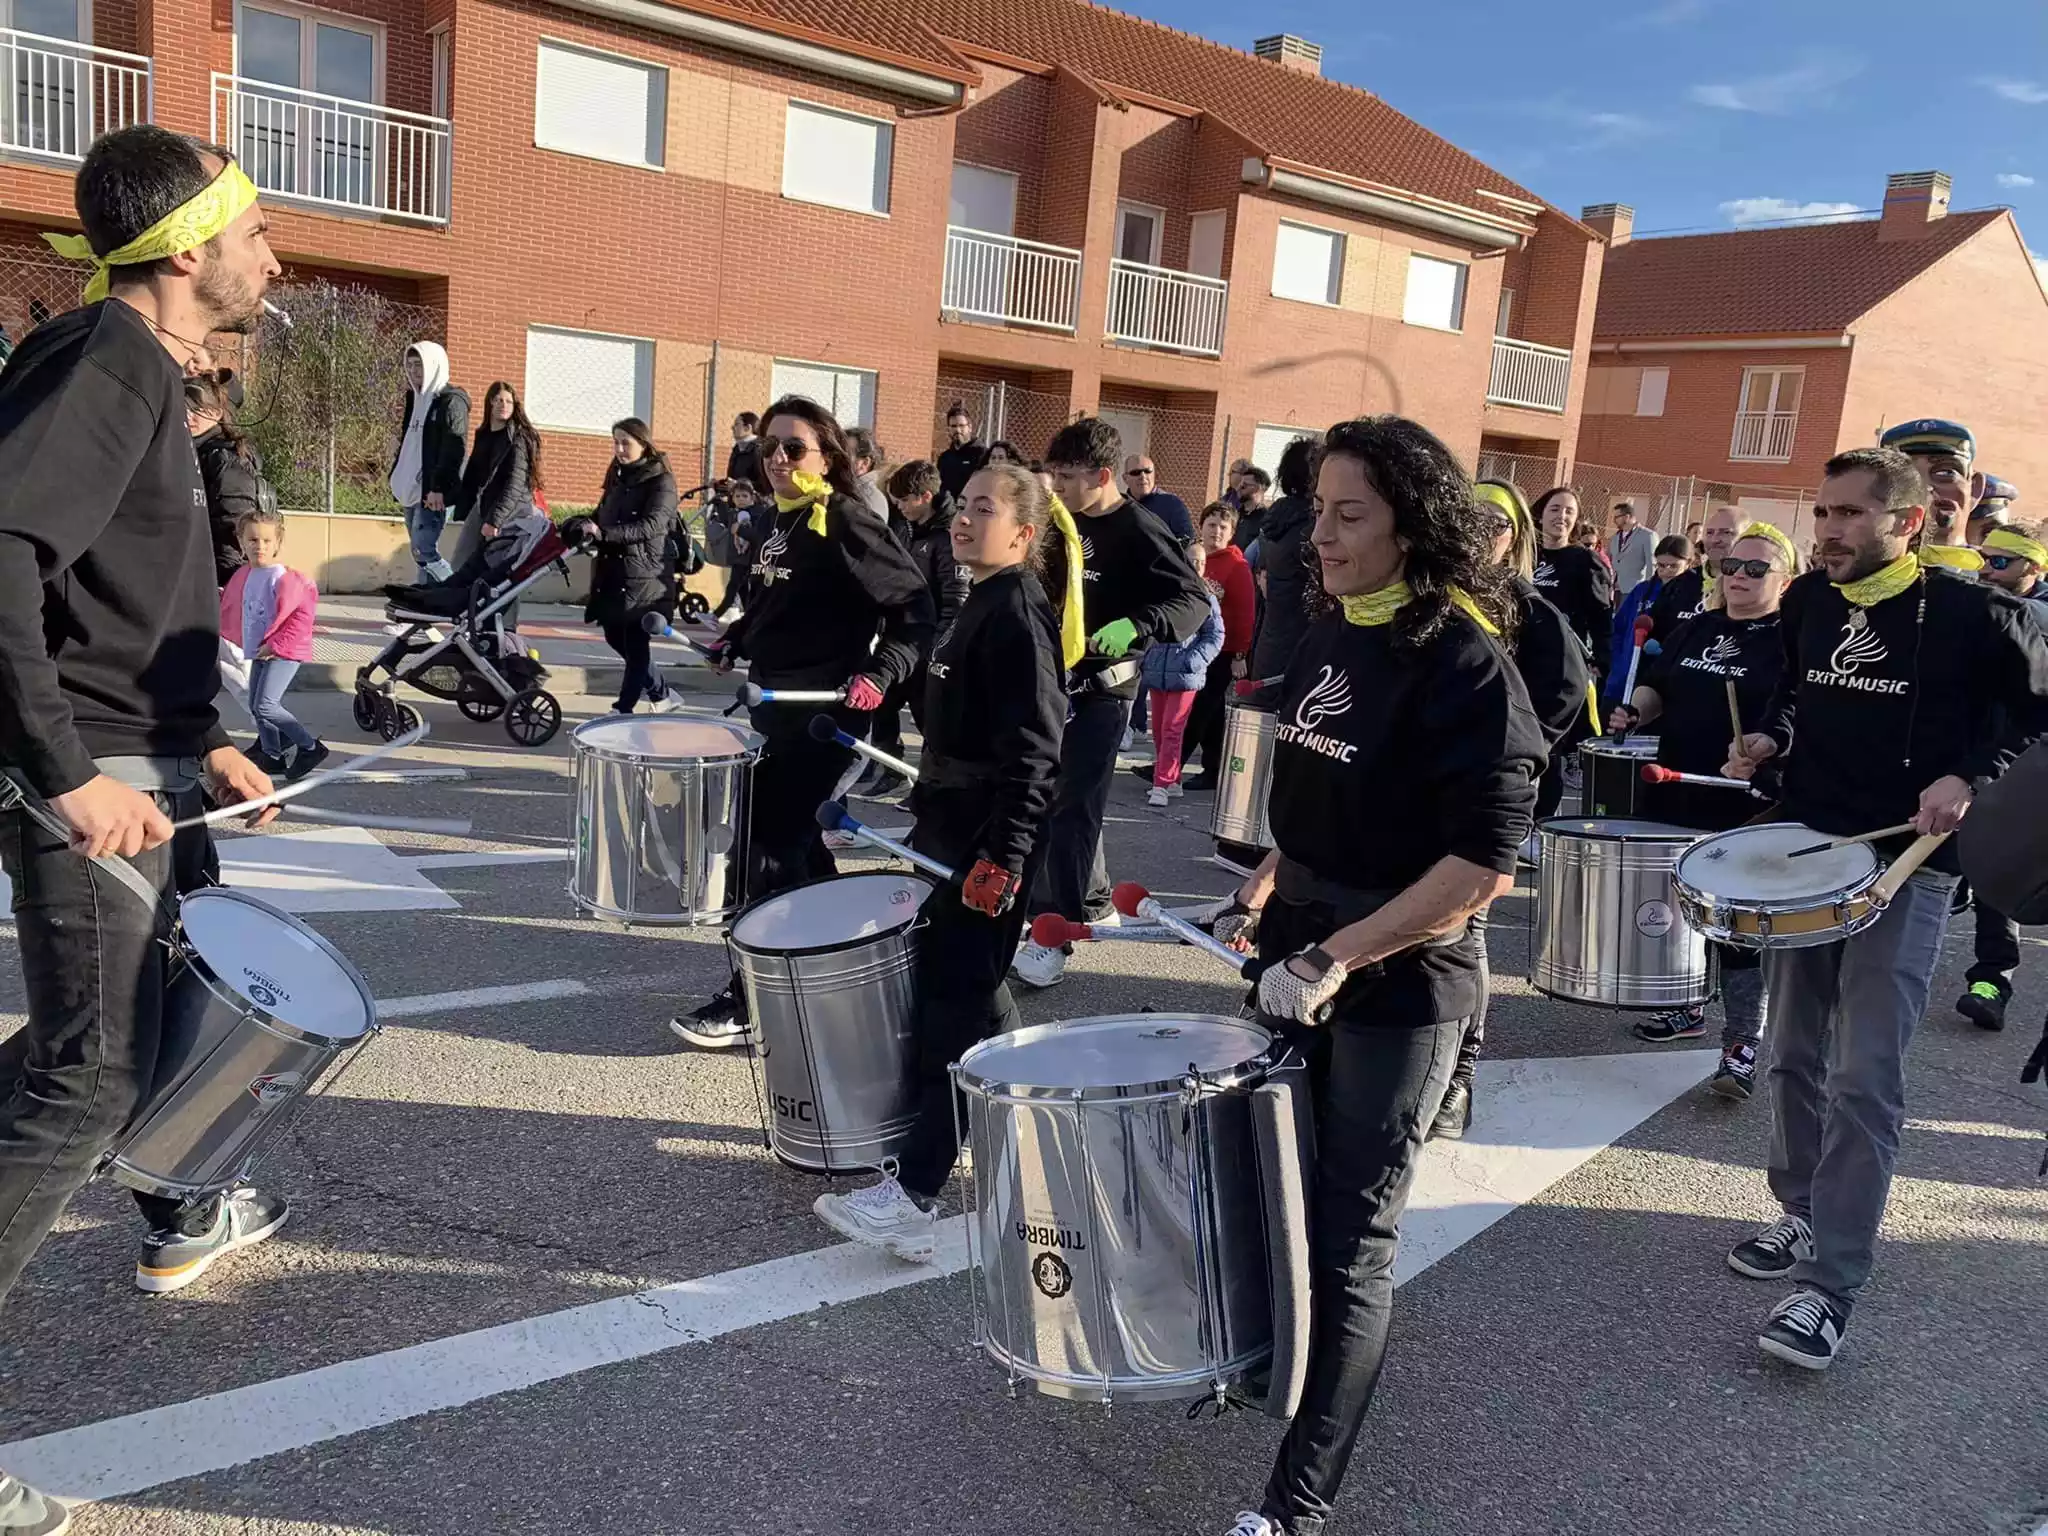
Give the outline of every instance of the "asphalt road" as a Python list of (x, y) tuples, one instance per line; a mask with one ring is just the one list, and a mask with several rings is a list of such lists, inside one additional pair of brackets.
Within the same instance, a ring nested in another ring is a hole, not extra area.
[[(969, 1347), (965, 1282), (854, 1264), (848, 1299), (826, 1306), (845, 1266), (808, 1208), (822, 1182), (781, 1168), (764, 1152), (748, 1062), (684, 1047), (663, 1023), (723, 978), (722, 949), (708, 936), (608, 929), (572, 913), (556, 861), (411, 864), (434, 855), (559, 849), (565, 831), (566, 739), (530, 753), (430, 702), (436, 735), (408, 759), (467, 776), (341, 789), (329, 807), (475, 820), (471, 838), (377, 837), (458, 904), (437, 910), (323, 911), (307, 919), (351, 957), (386, 1002), (478, 988), (526, 987), (525, 1000), (407, 1005), (261, 1171), (294, 1205), (286, 1229), (174, 1297), (143, 1298), (130, 1283), (141, 1231), (125, 1194), (101, 1182), (80, 1196), (0, 1317), (0, 1462), (30, 1470), (61, 1454), (85, 1486), (123, 1489), (80, 1511), (79, 1533), (353, 1532), (437, 1536), (468, 1532), (868, 1536), (877, 1531), (1220, 1533), (1262, 1485), (1278, 1427), (1248, 1411), (1191, 1419), (1180, 1405), (1100, 1407), (1006, 1394), (1002, 1374)], [(1439, 1536), (1562, 1533), (2018, 1536), (2048, 1523), (2047, 1187), (2035, 1177), (2047, 1104), (2016, 1079), (2048, 1001), (2048, 958), (2030, 941), (2011, 1031), (1988, 1037), (1949, 1011), (1969, 956), (1958, 931), (1914, 1050), (1910, 1121), (1874, 1283), (1835, 1370), (1816, 1378), (1761, 1360), (1753, 1336), (1780, 1290), (1734, 1277), (1721, 1254), (1763, 1217), (1768, 1110), (1686, 1090), (1532, 1197), (1503, 1196), (1501, 1219), (1449, 1250), (1399, 1291), (1391, 1361), (1350, 1477), (1337, 1530)], [(1625, 1017), (1542, 1000), (1527, 987), (1524, 892), (1496, 916), (1493, 1059), (1571, 1073), (1637, 1053)], [(1023, 1000), (1029, 1021), (1155, 1008), (1231, 1013), (1239, 992), (1213, 963), (1182, 947), (1124, 944), (1084, 950), (1061, 987)], [(1122, 777), (1108, 834), (1112, 870), (1185, 902), (1223, 895), (1230, 878), (1205, 860), (1207, 796), (1155, 813)], [(1490, 1135), (1485, 1093), (1471, 1153), (1508, 1186), (1542, 1136)], [(358, 741), (341, 695), (296, 694), (293, 703), (340, 745)], [(0, 949), (0, 1035), (21, 1023), (19, 964)], [(636, 1294), (674, 1334), (650, 1343), (639, 1304), (561, 1315)], [(569, 1337), (603, 1339), (590, 1362), (548, 1363)], [(1555, 1100), (1564, 1141), (1588, 1096)]]

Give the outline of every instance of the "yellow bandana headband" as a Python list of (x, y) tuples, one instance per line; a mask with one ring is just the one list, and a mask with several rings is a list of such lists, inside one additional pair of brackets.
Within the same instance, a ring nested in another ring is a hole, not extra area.
[(1752, 521), (1744, 527), (1738, 535), (1737, 541), (1754, 538), (1766, 540), (1772, 544), (1783, 559), (1788, 576), (1799, 574), (1799, 563), (1792, 540), (1776, 525), (1762, 521)]
[(1989, 532), (1982, 542), (1985, 550), (2027, 558), (2038, 566), (2048, 569), (2048, 547), (2012, 527), (1999, 527)]
[(1061, 538), (1064, 550), (1066, 577), (1059, 615), (1063, 667), (1071, 670), (1086, 654), (1088, 636), (1085, 622), (1082, 573), (1085, 564), (1079, 533), (1071, 512), (1056, 494), (1049, 497), (1051, 519)]
[(830, 485), (820, 476), (808, 472), (796, 471), (790, 477), (799, 494), (791, 499), (778, 494), (774, 497), (778, 511), (785, 513), (794, 512), (809, 507), (812, 511), (806, 525), (810, 531), (822, 537), (827, 533), (826, 513), (831, 491)]
[(92, 262), (94, 269), (83, 288), (83, 301), (89, 305), (107, 297), (113, 267), (140, 265), (190, 251), (218, 237), (245, 211), (258, 201), (258, 190), (238, 165), (230, 161), (207, 187), (127, 243), (102, 257), (94, 252), (86, 236), (45, 232), (43, 238), (58, 254), (72, 260)]

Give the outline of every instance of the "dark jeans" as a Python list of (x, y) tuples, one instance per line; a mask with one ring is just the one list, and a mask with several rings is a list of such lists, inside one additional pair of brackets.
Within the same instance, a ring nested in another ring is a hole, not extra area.
[[(149, 1096), (157, 1075), (171, 918), (161, 909), (145, 910), (139, 898), (17, 811), (0, 815), (0, 859), (11, 882), (28, 1016), (27, 1025), (0, 1046), (0, 1302), (5, 1297), (62, 1211)], [(209, 831), (197, 826), (131, 862), (164, 897), (207, 883), (213, 857)], [(136, 1196), (151, 1228), (210, 1226), (215, 1201), (188, 1207), (180, 1201)], [(198, 813), (197, 790), (157, 797), (172, 819)]]
[[(1295, 1037), (1307, 1056), (1314, 1101), (1316, 1147), (1311, 1216), (1310, 1355), (1302, 1403), (1283, 1438), (1261, 1506), (1294, 1536), (1321, 1536), (1374, 1394), (1387, 1346), (1400, 1222), (1413, 1185), (1415, 1162), (1450, 1081), (1466, 1021), (1392, 1021), (1366, 985), (1350, 991), (1328, 1024)], [(1330, 909), (1289, 903), (1271, 899), (1260, 923), (1260, 956), (1273, 960), (1328, 937), (1335, 925)]]
[(2002, 996), (2009, 1000), (2012, 994), (2012, 979), (2020, 964), (2018, 925), (2010, 918), (1992, 908), (1980, 897), (1975, 899), (1975, 962), (1966, 974), (1967, 983), (1987, 982), (1998, 986)]
[(1488, 951), (1490, 907), (1475, 914), (1468, 922), (1479, 952), (1478, 1007), (1463, 1027), (1452, 1076), (1470, 1089), (1475, 1079), (1477, 1063), (1483, 1054), (1486, 1021), (1490, 1000), (1491, 971)]
[(1130, 701), (1100, 692), (1077, 695), (1062, 739), (1060, 770), (1045, 833), (1046, 857), (1040, 877), (1032, 884), (1029, 913), (1058, 912), (1073, 921), (1100, 920), (1110, 909), (1099, 841)]
[(1220, 652), (1210, 665), (1202, 688), (1196, 696), (1186, 728), (1182, 756), (1184, 770), (1199, 749), (1202, 757), (1201, 772), (1210, 779), (1217, 778), (1221, 767), (1221, 751), (1226, 708), (1230, 696), (1233, 656)]
[(651, 662), (651, 638), (637, 620), (619, 619), (604, 621), (602, 629), (606, 644), (619, 655), (625, 665), (615, 709), (631, 711), (642, 698), (660, 698), (665, 689), (656, 685), (657, 674)]
[[(747, 901), (751, 902), (809, 880), (829, 877), (837, 872), (836, 862), (825, 846), (816, 816), (819, 805), (830, 798), (853, 753), (835, 742), (816, 742), (807, 731), (818, 706), (765, 704), (751, 711), (752, 727), (764, 737), (764, 748), (753, 773), (750, 794)], [(869, 728), (869, 715), (837, 706), (828, 711), (847, 733), (864, 738)]]
[(923, 732), (923, 710), (928, 678), (925, 664), (921, 661), (905, 682), (894, 685), (886, 692), (882, 706), (874, 713), (872, 741), (876, 747), (900, 758), (903, 754), (902, 709), (908, 707), (914, 724)]

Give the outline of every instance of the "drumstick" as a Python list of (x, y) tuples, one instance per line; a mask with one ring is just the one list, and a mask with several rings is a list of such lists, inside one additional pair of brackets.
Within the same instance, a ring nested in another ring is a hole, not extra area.
[(1626, 706), (1631, 704), (1637, 675), (1644, 648), (1654, 628), (1654, 619), (1648, 615), (1641, 615), (1634, 621), (1633, 636), (1634, 643), (1619, 703)]
[(1906, 882), (1951, 834), (1941, 833), (1920, 836), (1888, 867), (1868, 893), (1868, 902), (1881, 909), (1887, 907)]
[(1644, 783), (1663, 784), (1680, 783), (1745, 791), (1760, 795), (1751, 782), (1734, 778), (1681, 772), (1653, 763), (1642, 766), (1639, 776)]
[(846, 696), (845, 690), (792, 690), (764, 689), (750, 682), (739, 685), (737, 702), (751, 709), (765, 703), (798, 704), (821, 704), (844, 703)]
[(1744, 734), (1736, 682), (1731, 678), (1725, 680), (1726, 693), (1733, 733), (1732, 740), (1736, 747), (1737, 753), (1741, 753)]
[(352, 759), (343, 767), (318, 771), (261, 797), (236, 802), (196, 817), (187, 818), (173, 823), (174, 830), (232, 821), (246, 817), (267, 807), (358, 775), (371, 764), (412, 746), (430, 734), (430, 726), (423, 721), (420, 725), (370, 752)]
[(827, 801), (818, 806), (815, 819), (824, 830), (846, 832), (862, 842), (891, 854), (949, 883), (956, 881), (955, 870), (868, 827), (850, 814), (838, 801)]
[(678, 631), (658, 612), (649, 612), (643, 617), (642, 628), (648, 635), (677, 641), (700, 656), (715, 663), (722, 658), (695, 639)]
[(1285, 681), (1285, 674), (1261, 679), (1243, 679), (1235, 681), (1232, 685), (1232, 692), (1239, 697), (1248, 697), (1267, 687), (1276, 686)]
[(1032, 941), (1044, 947), (1053, 948), (1077, 942), (1129, 940), (1153, 940), (1169, 932), (1158, 924), (1113, 927), (1072, 922), (1059, 913), (1045, 913), (1034, 919), (1030, 928)]
[[(1119, 913), (1157, 925), (1184, 942), (1229, 965), (1252, 983), (1273, 963), (1234, 950), (1192, 924), (1168, 911), (1141, 885), (1134, 881), (1117, 884), (1112, 893), (1112, 900)], [(1327, 1002), (1318, 1008), (1312, 1022), (1319, 1024), (1327, 1021), (1334, 1004)]]
[(829, 715), (820, 714), (813, 717), (808, 729), (812, 738), (821, 743), (835, 742), (916, 782), (919, 776), (918, 771), (906, 762), (883, 751), (841, 729)]
[(1795, 850), (1784, 856), (1789, 859), (1804, 857), (1835, 848), (1871, 842), (1914, 831), (1914, 823), (1908, 822), (1862, 834), (1834, 838)]

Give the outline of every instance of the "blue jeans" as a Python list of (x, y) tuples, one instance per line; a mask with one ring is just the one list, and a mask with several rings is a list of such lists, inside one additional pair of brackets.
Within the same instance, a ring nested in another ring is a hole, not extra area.
[(273, 757), (280, 756), (283, 742), (306, 751), (318, 745), (317, 738), (300, 723), (284, 704), (284, 696), (300, 665), (297, 661), (277, 659), (250, 663), (249, 708), (256, 725), (259, 749)]
[(452, 574), (452, 566), (439, 554), (438, 541), (446, 523), (446, 510), (433, 510), (421, 503), (407, 506), (404, 510), (412, 554), (422, 582), (444, 580)]

